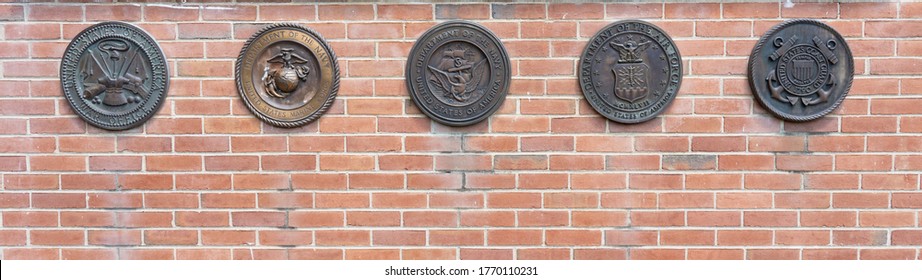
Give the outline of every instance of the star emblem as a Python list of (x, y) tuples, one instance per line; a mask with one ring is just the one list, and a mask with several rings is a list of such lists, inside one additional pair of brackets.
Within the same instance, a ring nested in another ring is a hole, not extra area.
[(600, 75), (599, 71), (598, 70), (594, 70), (593, 73), (593, 74), (597, 76)]
[(663, 55), (661, 55), (659, 56), (660, 60), (666, 61), (665, 60), (665, 56)]

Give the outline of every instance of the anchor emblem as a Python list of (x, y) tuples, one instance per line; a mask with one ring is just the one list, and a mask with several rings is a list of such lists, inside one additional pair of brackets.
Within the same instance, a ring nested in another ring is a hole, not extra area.
[(765, 79), (772, 98), (794, 105), (799, 103), (808, 106), (827, 102), (836, 84), (833, 71), (831, 66), (837, 63), (838, 59), (833, 52), (837, 45), (836, 41), (831, 39), (824, 43), (816, 35), (812, 39), (812, 44), (797, 44), (798, 36), (792, 36), (788, 41), (780, 37), (774, 38), (774, 44), (777, 49), (770, 55), (769, 59), (777, 62), (775, 69), (771, 70)]
[(484, 60), (475, 62), (471, 61), (466, 48), (460, 47), (456, 49), (449, 49), (444, 51), (442, 60), (438, 67), (428, 66), (434, 77), (433, 84), (444, 92), (444, 96), (449, 97), (460, 102), (465, 102), (471, 98), (475, 90), (477, 90), (483, 76), (484, 69), (482, 67)]

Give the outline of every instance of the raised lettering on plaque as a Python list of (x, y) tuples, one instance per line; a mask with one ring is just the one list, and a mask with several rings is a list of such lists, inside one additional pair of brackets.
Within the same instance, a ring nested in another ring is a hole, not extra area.
[(249, 110), (261, 120), (271, 125), (279, 127), (296, 127), (304, 125), (320, 117), (334, 101), (339, 87), (339, 70), (335, 54), (323, 38), (313, 30), (299, 25), (282, 23), (265, 27), (252, 36), (245, 44), (237, 60), (235, 69), (238, 92)]
[(580, 87), (589, 104), (600, 114), (613, 121), (621, 123), (640, 123), (651, 119), (665, 110), (676, 97), (682, 81), (682, 63), (679, 51), (669, 35), (655, 25), (640, 20), (624, 20), (606, 26), (591, 38), (580, 59), (578, 76)]
[(164, 102), (169, 84), (169, 75), (165, 57), (158, 43), (143, 30), (131, 24), (119, 22), (104, 22), (89, 27), (75, 36), (66, 49), (61, 63), (60, 74), (61, 83), (65, 98), (76, 114), (89, 123), (97, 127), (109, 130), (125, 130), (141, 125), (158, 111)]
[(784, 22), (774, 27), (761, 37), (749, 58), (749, 82), (756, 99), (772, 113), (782, 119), (792, 121), (807, 121), (817, 119), (836, 109), (846, 96), (851, 85), (854, 71), (854, 64), (851, 52), (843, 37), (829, 26), (816, 20), (798, 19)]
[(483, 26), (468, 21), (448, 21), (431, 28), (419, 38), (412, 48), (406, 67), (406, 83), (412, 99), (422, 112), (437, 122), (451, 126), (464, 126), (477, 123), (487, 118), (501, 106), (508, 91), (511, 74), (509, 58), (503, 45), (495, 35)]

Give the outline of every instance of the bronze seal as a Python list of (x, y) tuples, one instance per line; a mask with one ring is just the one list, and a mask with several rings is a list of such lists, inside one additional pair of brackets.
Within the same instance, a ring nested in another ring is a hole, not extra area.
[(756, 100), (772, 113), (782, 119), (790, 121), (807, 121), (817, 119), (836, 109), (844, 100), (851, 86), (854, 70), (852, 54), (844, 38), (831, 27), (818, 21), (806, 19), (799, 19), (784, 22), (774, 27), (763, 35), (753, 50), (749, 60), (749, 81)]
[(680, 52), (669, 35), (655, 25), (639, 20), (626, 20), (613, 23), (603, 28), (592, 37), (584, 50), (579, 62), (578, 75), (580, 87), (589, 104), (600, 114), (613, 121), (621, 123), (638, 123), (650, 120), (665, 110), (676, 97), (681, 85), (682, 75), (682, 64)]
[(169, 87), (169, 71), (165, 57), (160, 47), (154, 39), (143, 30), (131, 24), (119, 22), (103, 22), (87, 28), (74, 37), (66, 49), (61, 64), (60, 73), (61, 85), (66, 99), (76, 114), (94, 126), (110, 130), (125, 130), (141, 125), (158, 111), (164, 102)]
[(406, 83), (413, 101), (422, 112), (437, 122), (451, 126), (464, 126), (477, 123), (487, 118), (501, 106), (508, 91), (511, 75), (511, 69), (507, 52), (499, 39), (486, 28), (476, 23), (465, 21), (449, 21), (434, 26), (419, 37), (410, 52), (406, 68)]
[(295, 127), (307, 124), (318, 118), (328, 109), (335, 99), (339, 86), (339, 70), (335, 54), (323, 38), (311, 29), (295, 24), (280, 23), (265, 27), (252, 36), (245, 44), (236, 62), (235, 75), (238, 92), (249, 110), (261, 120), (276, 127)]

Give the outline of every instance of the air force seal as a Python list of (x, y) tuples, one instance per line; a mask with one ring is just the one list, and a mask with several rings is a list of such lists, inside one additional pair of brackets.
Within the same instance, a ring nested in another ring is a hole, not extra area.
[(623, 123), (637, 123), (649, 120), (665, 110), (676, 96), (680, 87), (682, 78), (682, 64), (679, 52), (669, 35), (659, 28), (646, 22), (637, 20), (626, 20), (613, 23), (600, 30), (589, 42), (580, 59), (578, 73), (580, 87), (589, 104), (599, 113), (613, 121)]

